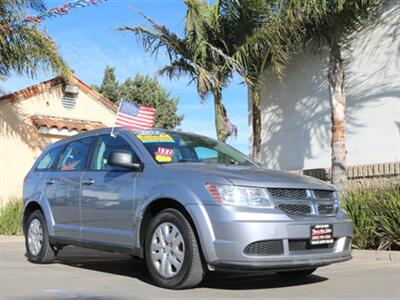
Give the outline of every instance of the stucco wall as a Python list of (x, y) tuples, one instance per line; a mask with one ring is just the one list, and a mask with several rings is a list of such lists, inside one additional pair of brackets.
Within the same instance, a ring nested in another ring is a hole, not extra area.
[(37, 129), (32, 125), (31, 116), (36, 114), (41, 115), (50, 115), (65, 118), (71, 118), (95, 121), (99, 121), (108, 126), (112, 126), (114, 119), (114, 113), (97, 101), (80, 91), (77, 100), (75, 109), (65, 109), (60, 101), (63, 95), (62, 90), (62, 85), (25, 100), (18, 101), (14, 103), (5, 102), (0, 104), (0, 204), (12, 197), (20, 197), (23, 183), (23, 178), (46, 145), (51, 142), (58, 140), (38, 133)]
[[(386, 12), (378, 23), (368, 28), (359, 34), (359, 38), (348, 45), (349, 49), (345, 53), (347, 108), (346, 114), (347, 126), (346, 130), (347, 136), (348, 165), (357, 165), (400, 161), (400, 38), (398, 25), (400, 12), (398, 5)], [(287, 67), (283, 86), (279, 84), (270, 72), (266, 73), (262, 96), (262, 150), (263, 164), (268, 167), (289, 170), (324, 168), (330, 168), (330, 130), (331, 126), (327, 79), (327, 52), (313, 54), (309, 49), (296, 55), (291, 64)]]

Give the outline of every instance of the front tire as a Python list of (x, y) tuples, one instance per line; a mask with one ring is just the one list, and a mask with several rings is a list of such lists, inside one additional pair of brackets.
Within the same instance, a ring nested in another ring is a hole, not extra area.
[(43, 215), (40, 210), (34, 210), (29, 217), (26, 223), (25, 236), (25, 241), (27, 257), (30, 262), (41, 264), (45, 264), (53, 262), (56, 256), (56, 251), (49, 242), (49, 238), (46, 224), (45, 219)]
[(309, 269), (300, 270), (292, 271), (277, 272), (277, 274), (285, 278), (290, 279), (299, 279), (304, 278), (312, 274), (317, 268), (311, 268)]
[(150, 223), (145, 242), (145, 255), (147, 267), (151, 276), (157, 285), (165, 288), (174, 289), (185, 289), (197, 286), (203, 280), (204, 272), (200, 252), (195, 234), (190, 224), (181, 212), (174, 209), (167, 209), (160, 212)]

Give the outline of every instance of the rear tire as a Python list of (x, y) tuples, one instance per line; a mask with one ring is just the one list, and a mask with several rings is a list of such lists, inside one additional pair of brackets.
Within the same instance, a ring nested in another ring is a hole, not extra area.
[(41, 264), (47, 264), (53, 262), (56, 256), (57, 252), (52, 246), (49, 241), (49, 239), (46, 222), (44, 217), (40, 210), (34, 210), (30, 215), (27, 220), (26, 224), (25, 233), (25, 241), (27, 257), (30, 262)]
[(309, 269), (300, 270), (292, 271), (277, 272), (277, 274), (285, 278), (292, 279), (299, 279), (304, 278), (312, 274), (317, 268), (311, 268)]
[(151, 276), (156, 284), (161, 287), (172, 289), (185, 289), (197, 286), (202, 280), (204, 275), (204, 271), (200, 252), (195, 234), (190, 224), (181, 212), (174, 209), (166, 209), (157, 214), (154, 219), (150, 223), (145, 242), (145, 256), (147, 267)]

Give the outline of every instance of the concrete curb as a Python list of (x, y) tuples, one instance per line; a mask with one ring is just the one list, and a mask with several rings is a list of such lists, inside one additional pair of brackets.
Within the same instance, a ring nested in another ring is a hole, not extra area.
[(353, 258), (358, 259), (364, 259), (382, 261), (400, 261), (400, 251), (392, 251), (372, 250), (353, 250), (352, 252)]
[(24, 236), (20, 235), (22, 236), (16, 236), (4, 235), (0, 235), (0, 243), (2, 243), (17, 242), (24, 241)]

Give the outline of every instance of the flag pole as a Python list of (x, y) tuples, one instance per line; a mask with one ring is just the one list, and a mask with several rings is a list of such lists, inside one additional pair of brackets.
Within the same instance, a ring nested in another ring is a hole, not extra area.
[[(116, 124), (116, 120), (115, 118), (114, 124), (110, 133), (110, 136), (114, 138), (116, 137), (114, 134), (114, 129)], [(123, 99), (124, 98), (121, 98), (117, 112), (117, 116), (120, 110)]]

